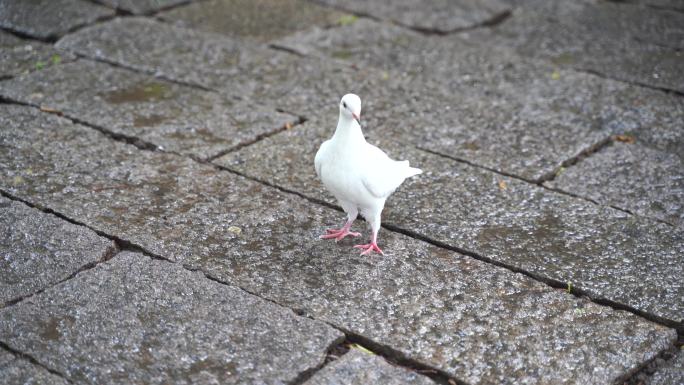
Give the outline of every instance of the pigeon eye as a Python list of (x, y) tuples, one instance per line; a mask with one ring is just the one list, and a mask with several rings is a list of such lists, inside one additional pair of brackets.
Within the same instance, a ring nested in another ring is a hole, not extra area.
[(343, 102), (343, 107), (346, 108), (347, 108), (346, 102)]

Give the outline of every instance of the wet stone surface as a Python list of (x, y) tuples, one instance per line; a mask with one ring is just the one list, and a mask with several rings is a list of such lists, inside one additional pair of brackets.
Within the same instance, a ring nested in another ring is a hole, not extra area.
[(339, 11), (300, 0), (213, 0), (206, 2), (196, 3), (159, 14), (160, 18), (184, 27), (223, 34), (235, 38), (262, 43), (314, 26), (329, 26), (350, 20), (351, 16)]
[(645, 385), (667, 385), (680, 384), (684, 383), (684, 351), (681, 350), (676, 357), (662, 367), (650, 378), (645, 383)]
[(393, 366), (385, 361), (382, 357), (364, 352), (358, 349), (353, 348), (348, 352), (335, 361), (330, 363), (303, 384), (306, 385), (359, 385), (374, 384), (397, 385), (407, 384), (424, 385), (434, 385), (434, 382), (427, 377), (401, 367)]
[(251, 142), (261, 135), (280, 130), (287, 125), (297, 122), (297, 117), (277, 112), (274, 108), (257, 106), (250, 103), (222, 97), (214, 93), (190, 88), (96, 62), (78, 61), (13, 79), (5, 83), (0, 93), (5, 98), (59, 111), (70, 117), (127, 137), (135, 137), (165, 150), (205, 159), (245, 143)]
[(67, 381), (39, 366), (35, 365), (4, 350), (0, 350), (0, 373), (2, 373), (2, 378), (3, 384), (10, 385), (44, 384), (67, 385)]
[(138, 15), (151, 13), (182, 4), (191, 2), (193, 0), (97, 0), (100, 2), (114, 8), (119, 9)]
[(282, 384), (292, 380), (301, 372), (316, 366), (323, 361), (327, 347), (344, 337), (341, 333), (323, 323), (297, 316), (291, 311), (248, 294), (241, 290), (206, 279), (201, 273), (188, 271), (179, 265), (148, 258), (141, 254), (124, 252), (105, 263), (16, 306), (0, 311), (0, 340), (13, 348), (23, 351), (77, 383), (136, 383), (163, 384), (167, 383)]
[(524, 57), (538, 57), (560, 67), (566, 66), (599, 73), (603, 76), (680, 92), (684, 92), (684, 55), (681, 50), (684, 39), (684, 13), (608, 2), (575, 2), (553, 1), (549, 2), (534, 2), (533, 6), (519, 8), (508, 21), (494, 28), (493, 32), (485, 31), (472, 34), (483, 38), (473, 38), (474, 42), (491, 47), (498, 46), (513, 49)]
[[(325, 226), (336, 225), (342, 214), (253, 182), (177, 156), (148, 152), (108, 140), (97, 132), (77, 126), (55, 127), (62, 119), (37, 114), (33, 109), (14, 107), (10, 110), (15, 122), (0, 133), (9, 151), (0, 154), (3, 165), (0, 184), (12, 194), (38, 203), (183, 264), (309, 316), (363, 336), (444, 371), (470, 383), (608, 383), (633, 370), (671, 344), (677, 333), (630, 314), (582, 300), (523, 276), (396, 233), (381, 231), (380, 240), (386, 256), (359, 256), (349, 240), (338, 243), (317, 240)], [(47, 292), (0, 315), (21, 321), (0, 321), (0, 328), (5, 334), (9, 323), (22, 325), (14, 330), (22, 336), (2, 338), (11, 346), (29, 350), (57, 368), (80, 349), (66, 349), (64, 344), (38, 338), (37, 324), (24, 321), (31, 315), (54, 313), (46, 302), (53, 294)], [(96, 298), (78, 285), (95, 281), (98, 294), (105, 287), (137, 287), (131, 284), (102, 285), (103, 273), (131, 264), (116, 257), (104, 267), (80, 276), (60, 288), (60, 303), (73, 303), (70, 292)], [(169, 287), (174, 281), (165, 270), (126, 295), (148, 299), (147, 285), (164, 285), (156, 294), (178, 299)], [(130, 360), (116, 361), (110, 353), (124, 349), (112, 346), (103, 353), (111, 373), (141, 373), (140, 369), (127, 370)], [(57, 320), (62, 341), (81, 341), (68, 333), (88, 333), (77, 321)], [(9, 184), (28, 164), (40, 171), (17, 187)], [(98, 308), (117, 309), (116, 293), (101, 295), (110, 302), (96, 302)], [(110, 336), (107, 327), (118, 322), (91, 322), (104, 328), (96, 336)], [(137, 271), (126, 275), (128, 280), (150, 276)], [(415, 159), (418, 165), (435, 168), (423, 159)], [(223, 329), (228, 316), (216, 315)], [(98, 343), (90, 342), (85, 349), (97, 349)], [(208, 328), (213, 342), (218, 331)], [(142, 345), (135, 353), (144, 360)], [(80, 375), (70, 369), (69, 376)], [(190, 287), (181, 281), (179, 288)], [(178, 362), (172, 359), (153, 362)]]
[[(76, 226), (54, 216), (0, 196), (0, 261), (0, 306), (42, 290), (70, 276), (82, 268), (110, 257), (115, 251), (115, 245), (110, 241), (81, 226)], [(10, 181), (15, 184), (25, 183), (23, 177), (19, 176)], [(23, 174), (32, 175), (33, 169), (23, 170)]]
[(391, 20), (406, 26), (421, 30), (447, 33), (468, 28), (476, 27), (502, 18), (510, 9), (506, 4), (499, 0), (486, 0), (482, 1), (462, 0), (451, 1), (439, 0), (422, 1), (418, 0), (403, 0), (388, 2), (384, 1), (348, 0), (317, 0), (318, 2), (352, 12), (381, 19)]
[[(273, 105), (299, 115), (318, 115), (321, 109), (338, 105), (341, 89), (365, 95), (389, 95), (374, 98), (379, 101), (396, 103), (403, 99), (389, 97), (390, 75), (371, 70), (314, 58), (302, 58), (292, 54), (237, 42), (220, 35), (196, 32), (139, 18), (126, 18), (112, 21), (66, 37), (59, 42), (58, 46), (86, 56), (102, 59), (168, 78), (217, 90), (226, 95)], [(393, 79), (392, 83), (399, 83), (400, 79)]]
[(0, 4), (0, 27), (11, 30), (40, 39), (52, 39), (64, 34), (77, 27), (94, 22), (101, 18), (114, 15), (114, 11), (88, 1), (76, 0), (35, 0), (31, 1), (19, 0), (2, 0)]
[[(324, 30), (317, 29), (280, 40), (278, 44), (306, 55), (342, 58), (363, 68), (369, 66), (381, 68), (389, 78), (384, 84), (392, 101), (382, 106), (370, 108), (364, 104), (363, 114), (376, 121), (367, 125), (370, 130), (390, 132), (400, 140), (509, 174), (536, 181), (548, 178), (566, 161), (593, 147), (614, 133), (656, 131), (655, 137), (676, 136), (684, 124), (684, 102), (675, 96), (548, 65), (526, 61), (505, 50), (493, 52), (454, 38), (429, 38), (395, 26), (363, 19), (342, 27)], [(381, 96), (376, 94), (360, 95), (365, 102)], [(396, 73), (402, 73), (409, 81), (395, 82)], [(334, 114), (330, 124), (334, 125)]]
[[(387, 140), (381, 140), (383, 133), (373, 132), (368, 140), (384, 149), (393, 158), (399, 160), (408, 159), (413, 166), (423, 169), (425, 173), (405, 182), (386, 203), (382, 222), (452, 246), (465, 249), (494, 260), (527, 271), (544, 278), (571, 284), (595, 297), (609, 299), (674, 322), (682, 322), (684, 290), (680, 277), (684, 272), (680, 257), (684, 251), (684, 232), (646, 218), (633, 217), (625, 213), (559, 194), (513, 179)], [(217, 164), (257, 179), (331, 203), (336, 203), (318, 181), (313, 170), (313, 159), (320, 143), (331, 136), (332, 129), (313, 121), (215, 160)]]
[(640, 215), (659, 219), (676, 226), (684, 226), (684, 160), (678, 156), (643, 146), (638, 143), (632, 144), (617, 142), (562, 172), (556, 179), (547, 184), (552, 187), (590, 198), (601, 203), (623, 208)]
[(3, 31), (0, 31), (0, 79), (34, 71), (73, 60), (75, 58), (70, 53), (57, 50), (46, 44), (34, 41), (21, 39)]

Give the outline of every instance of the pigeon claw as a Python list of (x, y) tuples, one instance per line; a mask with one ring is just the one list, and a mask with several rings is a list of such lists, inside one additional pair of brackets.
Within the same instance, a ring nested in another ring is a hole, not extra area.
[(350, 236), (354, 237), (361, 236), (361, 234), (357, 232), (351, 232), (347, 229), (341, 228), (343, 229), (327, 229), (325, 234), (320, 236), (320, 239), (335, 239), (336, 242), (341, 240), (345, 238), (346, 236)]
[(368, 255), (373, 252), (376, 252), (382, 255), (384, 255), (384, 253), (378, 246), (375, 242), (372, 242), (368, 244), (364, 244), (356, 245), (353, 247), (365, 250), (360, 253), (362, 255)]

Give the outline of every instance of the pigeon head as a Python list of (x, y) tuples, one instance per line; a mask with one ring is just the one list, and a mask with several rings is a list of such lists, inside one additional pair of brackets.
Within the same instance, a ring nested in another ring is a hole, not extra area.
[(360, 126), (361, 101), (358, 95), (352, 94), (345, 94), (341, 100), (340, 105), (340, 111), (341, 115), (351, 119), (355, 119)]

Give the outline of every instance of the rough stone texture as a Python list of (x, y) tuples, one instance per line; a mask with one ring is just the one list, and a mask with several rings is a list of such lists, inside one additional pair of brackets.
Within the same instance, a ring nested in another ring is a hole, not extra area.
[(18, 38), (8, 33), (0, 31), (0, 79), (45, 68), (54, 65), (74, 60), (74, 56), (66, 52), (59, 51), (48, 45), (39, 42), (26, 40)]
[(650, 378), (646, 381), (645, 385), (669, 385), (684, 384), (684, 352), (680, 350), (679, 354), (672, 360), (663, 367), (662, 367)]
[(598, 202), (626, 209), (637, 214), (659, 219), (674, 225), (684, 226), (684, 160), (678, 156), (636, 144), (616, 143), (562, 172), (549, 186), (590, 198)]
[(510, 9), (507, 5), (499, 0), (487, 0), (483, 1), (463, 0), (450, 1), (446, 0), (430, 0), (426, 1), (414, 0), (402, 0), (389, 2), (380, 0), (371, 1), (363, 0), (318, 0), (318, 2), (356, 13), (371, 16), (375, 18), (392, 20), (401, 24), (420, 30), (433, 31), (446, 33), (462, 29), (471, 28), (501, 19)]
[[(371, 143), (377, 143), (395, 159), (409, 159), (411, 164), (424, 170), (425, 174), (409, 179), (387, 202), (383, 216), (383, 222), (449, 245), (469, 250), (492, 259), (555, 281), (568, 282), (596, 297), (609, 299), (675, 322), (681, 322), (684, 311), (684, 289), (680, 277), (684, 272), (680, 257), (684, 251), (684, 232), (659, 223), (555, 193), (533, 185), (385, 140), (378, 141), (374, 134)], [(251, 146), (217, 159), (216, 163), (249, 176), (317, 199), (335, 203), (317, 180), (313, 168), (313, 158), (320, 143), (331, 136), (331, 128), (312, 121), (290, 131), (270, 137)]]
[(434, 382), (427, 377), (400, 367), (393, 366), (388, 363), (381, 357), (353, 348), (348, 352), (335, 361), (329, 364), (315, 374), (315, 375), (303, 384), (308, 385), (362, 385), (373, 384), (396, 385), (410, 384), (423, 385), (434, 385)]
[(252, 141), (265, 134), (276, 131), (298, 120), (293, 116), (277, 112), (273, 109), (222, 97), (214, 93), (190, 88), (96, 62), (78, 61), (13, 79), (7, 82), (0, 93), (5, 98), (59, 111), (68, 116), (125, 136), (138, 138), (165, 150), (186, 154), (205, 159), (235, 147)]
[(535, 57), (547, 60), (556, 66), (567, 66), (599, 73), (607, 77), (676, 91), (684, 93), (684, 54), (681, 50), (684, 39), (684, 13), (651, 8), (605, 2), (577, 1), (551, 1), (547, 2), (535, 2), (535, 6), (522, 7), (506, 22), (494, 28), (494, 34), (487, 31), (473, 33), (475, 42), (491, 47), (496, 45), (514, 50), (524, 57)]
[[(281, 40), (278, 44), (304, 54), (348, 60), (361, 67), (372, 66), (388, 71), (399, 71), (411, 80), (397, 83), (394, 79), (396, 72), (388, 72), (387, 92), (392, 102), (369, 109), (364, 105), (364, 115), (375, 119), (374, 124), (368, 124), (369, 130), (391, 131), (396, 138), (460, 159), (535, 181), (550, 177), (564, 162), (593, 147), (613, 133), (653, 131), (656, 138), (680, 136), (684, 125), (684, 103), (681, 98), (570, 70), (560, 70), (552, 66), (526, 62), (505, 50), (490, 52), (457, 39), (428, 38), (401, 28), (368, 20), (360, 20), (344, 27), (324, 30), (317, 29)], [(362, 96), (365, 101), (385, 95), (376, 93)]]
[(52, 39), (64, 34), (77, 27), (94, 22), (101, 18), (114, 15), (114, 11), (87, 1), (77, 0), (0, 0), (0, 27), (8, 29), (40, 39)]
[[(2, 122), (0, 137), (8, 151), (0, 153), (0, 161), (9, 166), (0, 169), (0, 186), (13, 194), (38, 203), (158, 254), (178, 261), (312, 317), (357, 333), (472, 383), (608, 383), (634, 369), (672, 343), (677, 333), (631, 314), (587, 302), (523, 276), (396, 233), (381, 232), (381, 245), (385, 245), (386, 256), (358, 256), (348, 240), (340, 243), (315, 240), (325, 227), (341, 219), (341, 214), (265, 186), (174, 155), (139, 151), (131, 146), (109, 141), (96, 131), (68, 124), (54, 116), (39, 115), (30, 108), (5, 107), (1, 116), (13, 116), (12, 123)], [(45, 356), (45, 362), (56, 365), (61, 356), (40, 351), (61, 352), (57, 343), (33, 345), (39, 324), (32, 322), (5, 321), (0, 330), (16, 324), (21, 337), (6, 337), (3, 341)], [(20, 313), (19, 321), (37, 314), (33, 307), (45, 309), (40, 314), (54, 313), (44, 303), (55, 295), (46, 292), (33, 302), (11, 308)], [(38, 171), (27, 183), (16, 186), (9, 184), (29, 163)], [(87, 279), (97, 284), (98, 293), (106, 287), (98, 275), (85, 275), (80, 280), (67, 282), (75, 288)], [(88, 328), (60, 320), (58, 331), (87, 333)], [(175, 280), (165, 272), (146, 281), (144, 286), (163, 281), (164, 291)], [(75, 291), (64, 288), (66, 304)], [(668, 288), (667, 277), (659, 276), (659, 284)], [(422, 158), (417, 163), (434, 168)], [(86, 298), (98, 297), (79, 290)], [(142, 273), (131, 272), (129, 281)], [(117, 306), (102, 303), (110, 311)], [(209, 330), (212, 340), (218, 331)], [(150, 294), (140, 289), (143, 299)], [(96, 350), (97, 343), (86, 344)]]
[(4, 350), (0, 350), (0, 372), (2, 375), (2, 380), (4, 385), (41, 385), (45, 384), (68, 385), (67, 381), (39, 366), (33, 364), (23, 359), (16, 357), (15, 355)]
[[(0, 261), (0, 305), (28, 296), (68, 277), (85, 266), (104, 260), (115, 252), (114, 243), (81, 226), (76, 226), (56, 217), (13, 201), (0, 197)], [(17, 176), (11, 183), (20, 184), (24, 183), (24, 176)], [(29, 178), (34, 171), (29, 167), (21, 173)], [(0, 166), (5, 167), (1, 162)]]
[(121, 9), (137, 15), (153, 13), (168, 8), (190, 2), (191, 0), (95, 0), (97, 1), (117, 9)]
[(110, 261), (47, 291), (29, 301), (0, 311), (0, 340), (15, 349), (25, 352), (77, 383), (164, 384), (168, 383), (281, 384), (290, 382), (300, 373), (322, 363), (327, 347), (343, 338), (342, 333), (320, 322), (297, 316), (293, 312), (246, 293), (242, 290), (205, 279), (201, 273), (185, 270), (180, 265), (150, 259), (140, 254), (124, 252)]
[(196, 3), (160, 14), (159, 17), (184, 27), (223, 34), (231, 37), (244, 39), (257, 42), (266, 42), (312, 26), (329, 26), (348, 20), (351, 16), (336, 10), (307, 2), (303, 0), (213, 0), (208, 2)]
[[(219, 90), (226, 95), (273, 104), (283, 109), (299, 114), (317, 113), (321, 108), (334, 107), (340, 99), (342, 90), (370, 96), (386, 92), (388, 76), (366, 69), (360, 69), (323, 60), (300, 57), (279, 51), (239, 43), (223, 36), (192, 31), (142, 19), (126, 18), (96, 26), (66, 37), (58, 43), (59, 47), (73, 50), (83, 55), (113, 62), (128, 67), (180, 81)], [(393, 102), (389, 97), (376, 97), (386, 103)]]

